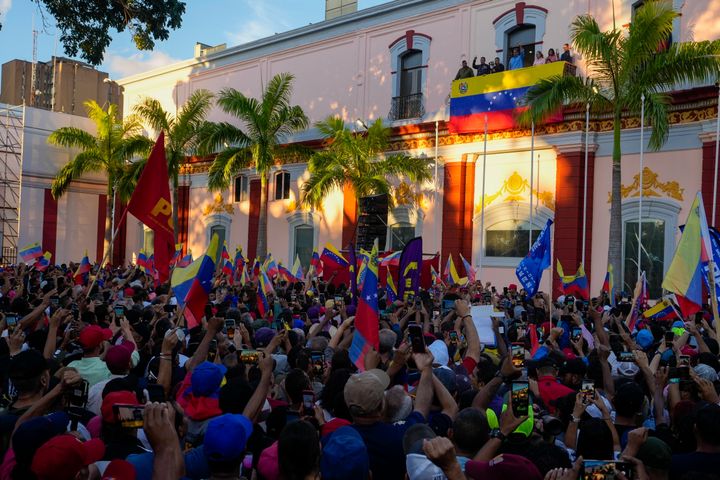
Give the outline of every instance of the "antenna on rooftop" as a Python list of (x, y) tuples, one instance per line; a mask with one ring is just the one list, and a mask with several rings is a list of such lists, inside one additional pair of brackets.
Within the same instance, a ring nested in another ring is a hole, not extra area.
[(35, 106), (36, 102), (36, 97), (38, 89), (37, 61), (37, 42), (38, 32), (35, 28), (35, 17), (33, 14), (32, 29), (32, 56), (31, 79), (30, 106)]

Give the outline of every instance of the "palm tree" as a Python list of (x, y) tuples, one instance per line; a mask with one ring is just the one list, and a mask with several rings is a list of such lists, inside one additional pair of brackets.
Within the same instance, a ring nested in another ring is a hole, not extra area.
[(222, 122), (212, 125), (210, 132), (204, 143), (207, 151), (222, 149), (217, 155), (209, 170), (208, 179), (208, 188), (214, 191), (227, 189), (239, 171), (254, 165), (261, 181), (260, 211), (258, 226), (257, 255), (263, 258), (267, 253), (267, 190), (269, 171), (281, 153), (290, 150), (281, 144), (289, 135), (307, 128), (308, 120), (301, 107), (290, 105), (294, 76), (288, 73), (281, 73), (273, 77), (268, 83), (260, 99), (248, 97), (231, 87), (220, 92), (217, 103), (223, 111), (236, 117), (244, 124), (244, 128), (239, 128), (227, 122)]
[(314, 154), (309, 161), (310, 178), (303, 186), (302, 204), (321, 209), (323, 200), (333, 191), (337, 189), (351, 188), (357, 200), (370, 195), (389, 193), (391, 188), (389, 179), (394, 178), (407, 177), (411, 181), (418, 184), (431, 179), (430, 160), (401, 154), (383, 156), (383, 152), (387, 149), (391, 130), (383, 126), (382, 120), (378, 119), (361, 134), (350, 131), (340, 117), (330, 117), (320, 122), (315, 125), (326, 139), (327, 148)]
[(641, 96), (645, 97), (645, 115), (652, 128), (649, 145), (652, 150), (659, 150), (667, 139), (669, 131), (668, 110), (671, 98), (668, 92), (678, 85), (687, 82), (707, 82), (717, 78), (719, 67), (720, 42), (687, 42), (665, 46), (672, 32), (674, 19), (680, 15), (672, 9), (671, 1), (647, 1), (637, 12), (627, 31), (615, 28), (603, 32), (594, 18), (588, 15), (578, 16), (571, 25), (571, 37), (575, 50), (585, 58), (589, 76), (585, 79), (573, 76), (559, 76), (541, 81), (529, 90), (526, 98), (530, 108), (521, 116), (521, 121), (526, 124), (541, 122), (564, 105), (573, 104), (589, 104), (593, 113), (604, 113), (612, 115), (613, 125), (612, 183), (608, 262), (616, 272), (621, 272), (622, 244), (621, 165), (621, 118), (625, 115), (638, 115), (641, 108)]
[(105, 109), (96, 102), (91, 100), (84, 103), (89, 117), (96, 125), (96, 134), (74, 127), (62, 127), (54, 131), (48, 138), (48, 143), (62, 147), (79, 149), (79, 153), (58, 172), (51, 186), (51, 193), (56, 200), (65, 193), (71, 182), (90, 172), (102, 172), (107, 175), (108, 187), (108, 195), (105, 230), (105, 251), (110, 252), (112, 248), (110, 244), (113, 206), (116, 191), (122, 200), (128, 200), (132, 189), (127, 186), (120, 188), (121, 179), (125, 178), (130, 167), (128, 161), (137, 156), (146, 156), (152, 146), (152, 141), (141, 135), (142, 126), (135, 117), (128, 117), (124, 121), (119, 118), (117, 105), (111, 104)]
[[(194, 92), (176, 114), (172, 114), (164, 110), (160, 102), (156, 99), (146, 98), (134, 107), (134, 112), (151, 128), (157, 132), (164, 131), (166, 142), (166, 158), (173, 188), (173, 223), (175, 227), (175, 240), (177, 241), (178, 229), (178, 178), (180, 168), (186, 157), (197, 152), (201, 143), (209, 132), (209, 124), (205, 119), (212, 105), (213, 94), (206, 90), (199, 90)], [(134, 170), (141, 172), (146, 160), (134, 163)]]

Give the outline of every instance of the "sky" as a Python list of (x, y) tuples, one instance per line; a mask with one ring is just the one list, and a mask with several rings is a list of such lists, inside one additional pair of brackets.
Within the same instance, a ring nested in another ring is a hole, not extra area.
[[(170, 37), (167, 41), (157, 42), (153, 51), (137, 51), (128, 31), (112, 34), (113, 40), (106, 52), (104, 62), (97, 68), (110, 73), (111, 78), (116, 79), (192, 57), (195, 43), (199, 42), (211, 45), (226, 43), (230, 47), (324, 20), (325, 0), (186, 0), (186, 9), (181, 28), (170, 32)], [(44, 16), (50, 25), (45, 29), (35, 2), (31, 0), (0, 0), (0, 21), (2, 25), (0, 32), (0, 64), (15, 59), (32, 60), (32, 36), (33, 24), (38, 31), (38, 61), (48, 61), (56, 50), (58, 56), (66, 56), (61, 44), (57, 44), (52, 16)], [(359, 0), (358, 8), (362, 9), (385, 3), (390, 0)]]

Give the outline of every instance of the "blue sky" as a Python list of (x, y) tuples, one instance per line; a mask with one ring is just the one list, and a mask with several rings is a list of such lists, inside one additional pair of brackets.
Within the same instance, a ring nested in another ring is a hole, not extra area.
[[(181, 29), (171, 32), (167, 41), (157, 43), (153, 52), (139, 52), (132, 42), (128, 32), (115, 33), (111, 44), (106, 53), (104, 62), (99, 68), (110, 73), (112, 78), (118, 78), (192, 57), (195, 41), (213, 45), (224, 43), (232, 46), (324, 20), (325, 0), (186, 0), (186, 11)], [(0, 19), (2, 26), (0, 33), (0, 64), (16, 58), (30, 60), (32, 56), (32, 36), (33, 16), (37, 30), (42, 30), (42, 24), (34, 1), (28, 0), (0, 0)], [(38, 35), (38, 59), (42, 61), (49, 60), (53, 54), (55, 46), (54, 24)], [(359, 0), (359, 9), (366, 8), (387, 2), (389, 0)], [(65, 56), (61, 45), (57, 44), (57, 56)], [(46, 16), (51, 24), (54, 20)]]

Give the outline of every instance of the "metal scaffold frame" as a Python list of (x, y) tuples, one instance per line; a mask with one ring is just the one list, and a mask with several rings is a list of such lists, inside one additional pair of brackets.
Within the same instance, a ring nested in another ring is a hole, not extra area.
[(23, 145), (23, 141), (25, 117), (25, 109), (24, 105), (12, 106), (0, 104), (0, 250), (1, 254), (0, 262), (3, 266), (17, 262), (20, 221)]

